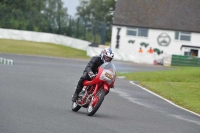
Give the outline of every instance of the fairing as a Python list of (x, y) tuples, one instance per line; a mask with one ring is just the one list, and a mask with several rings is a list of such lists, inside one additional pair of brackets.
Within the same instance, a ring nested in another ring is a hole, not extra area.
[(99, 67), (97, 76), (92, 80), (90, 81), (86, 81), (82, 84), (85, 86), (92, 85), (96, 84), (100, 82), (103, 82), (109, 85), (110, 86), (114, 83), (116, 76), (116, 69), (114, 65), (114, 64), (111, 63), (111, 62), (107, 62), (103, 64)]

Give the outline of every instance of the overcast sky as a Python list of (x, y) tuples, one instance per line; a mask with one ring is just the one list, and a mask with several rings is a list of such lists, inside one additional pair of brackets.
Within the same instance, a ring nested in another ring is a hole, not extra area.
[(74, 16), (76, 12), (76, 8), (79, 4), (79, 0), (62, 0), (64, 3), (64, 7), (67, 7), (68, 9), (68, 14)]

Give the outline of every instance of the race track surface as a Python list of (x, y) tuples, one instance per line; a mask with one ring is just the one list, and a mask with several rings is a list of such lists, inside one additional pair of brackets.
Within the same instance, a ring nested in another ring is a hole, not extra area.
[[(126, 80), (118, 78), (115, 85), (115, 89), (112, 89), (105, 99), (102, 105), (95, 115), (91, 117), (87, 116), (87, 111), (85, 108), (81, 108), (78, 112), (71, 111), (71, 97), (74, 91), (74, 89), (88, 61), (89, 60), (68, 59), (47, 57), (29, 56), (5, 54), (0, 54), (0, 57), (14, 60), (14, 65), (12, 66), (4, 65), (0, 64), (0, 133), (200, 133), (200, 117), (176, 107), (144, 90), (131, 84)], [(159, 66), (141, 65), (130, 63), (114, 61), (118, 72), (143, 71), (147, 71), (164, 70), (169, 68)]]

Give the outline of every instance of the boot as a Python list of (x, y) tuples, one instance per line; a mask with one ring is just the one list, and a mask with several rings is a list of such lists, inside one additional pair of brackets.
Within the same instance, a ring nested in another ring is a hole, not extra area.
[(76, 90), (72, 98), (72, 102), (76, 102), (77, 98), (78, 100), (78, 94)]
[(77, 87), (72, 98), (72, 102), (76, 102), (76, 101), (78, 98), (78, 96), (80, 92), (82, 89), (82, 87)]

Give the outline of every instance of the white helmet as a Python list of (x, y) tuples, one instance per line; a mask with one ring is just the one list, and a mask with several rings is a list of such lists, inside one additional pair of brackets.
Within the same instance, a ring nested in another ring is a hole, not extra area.
[(110, 48), (106, 48), (106, 49), (102, 51), (101, 56), (102, 61), (103, 59), (103, 62), (109, 62), (114, 58), (114, 54)]

